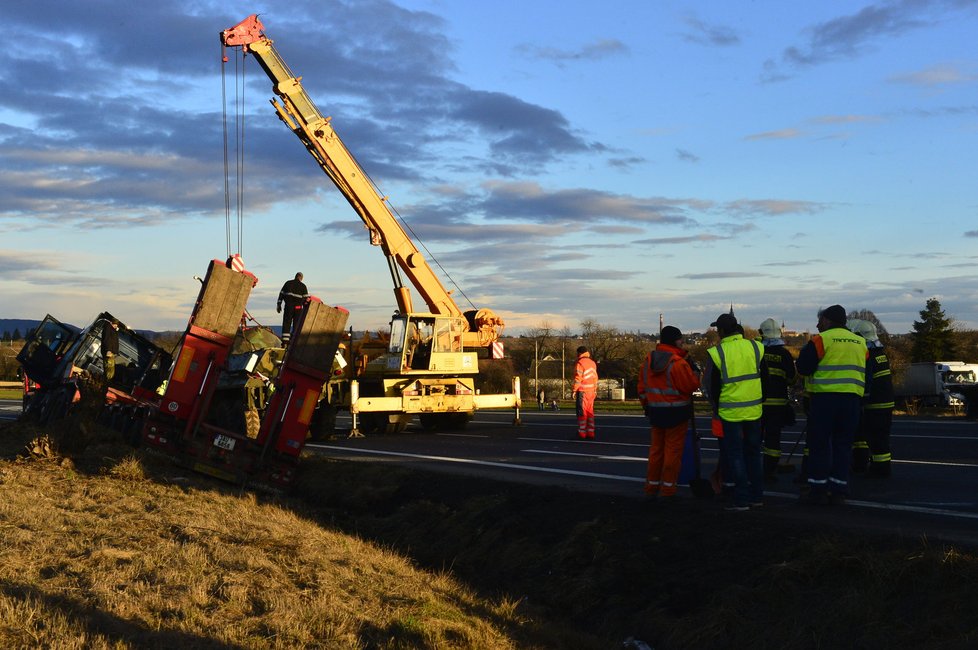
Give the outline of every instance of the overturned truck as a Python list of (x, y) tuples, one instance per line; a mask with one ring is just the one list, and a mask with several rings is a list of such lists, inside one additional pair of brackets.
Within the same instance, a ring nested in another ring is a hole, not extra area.
[(25, 344), (17, 356), (24, 373), (24, 416), (45, 423), (65, 417), (79, 400), (84, 382), (91, 381), (105, 385), (106, 406), (135, 405), (153, 397), (171, 363), (169, 354), (121, 322), (108, 312), (103, 312), (88, 326), (81, 330), (61, 322), (47, 314), (38, 327), (26, 337)]
[(158, 451), (195, 470), (237, 483), (278, 490), (288, 488), (295, 479), (298, 461), (347, 324), (348, 312), (310, 297), (301, 314), (288, 348), (269, 347), (240, 328), (248, 298), (257, 278), (246, 271), (233, 269), (219, 260), (212, 260), (203, 282), (191, 317), (174, 357), (172, 368), (158, 400), (132, 408), (129, 419), (136, 438), (149, 448)]
[(83, 331), (47, 316), (29, 337), (18, 358), (25, 375), (24, 417), (48, 423), (68, 415), (86, 383), (104, 391), (104, 403), (98, 417), (102, 423), (121, 432), (128, 441), (164, 455), (193, 470), (244, 485), (279, 491), (289, 488), (296, 476), (299, 457), (310, 431), (321, 432), (316, 426), (332, 426), (338, 404), (328, 385), (330, 378), (340, 375), (337, 351), (345, 334), (348, 312), (310, 296), (296, 323), (290, 344), (284, 348), (280, 339), (265, 328), (246, 326), (246, 302), (258, 279), (239, 264), (215, 259), (209, 265), (188, 324), (172, 356), (104, 311)]

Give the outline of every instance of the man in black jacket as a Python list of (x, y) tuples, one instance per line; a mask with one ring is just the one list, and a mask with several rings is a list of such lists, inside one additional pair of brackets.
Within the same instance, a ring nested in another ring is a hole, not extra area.
[[(282, 335), (282, 343), (288, 343), (294, 323), (309, 296), (307, 286), (302, 282), (304, 275), (300, 272), (295, 274), (295, 278), (284, 283), (277, 298), (277, 312), (283, 314)], [(283, 313), (283, 301), (285, 308)]]
[(783, 428), (795, 423), (794, 413), (789, 400), (788, 388), (794, 383), (796, 372), (793, 358), (785, 347), (780, 325), (773, 318), (767, 318), (759, 327), (764, 349), (764, 355), (760, 369), (764, 402), (762, 420), (763, 444), (762, 449), (765, 480), (769, 482), (776, 481), (777, 469), (781, 455), (781, 437)]
[(858, 472), (867, 471), (869, 476), (880, 478), (889, 478), (891, 471), (890, 436), (892, 421), (892, 412), (895, 405), (893, 384), (889, 361), (874, 324), (865, 320), (855, 320), (850, 323), (850, 329), (865, 339), (869, 353), (866, 370), (866, 389), (863, 400), (860, 426), (856, 434), (853, 447), (853, 469)]

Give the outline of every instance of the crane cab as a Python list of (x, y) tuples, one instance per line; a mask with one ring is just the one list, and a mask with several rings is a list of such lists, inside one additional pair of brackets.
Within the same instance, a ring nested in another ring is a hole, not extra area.
[(474, 375), (478, 373), (478, 361), (476, 352), (463, 352), (462, 344), (463, 334), (468, 330), (465, 318), (430, 314), (395, 315), (391, 322), (391, 336), (384, 371), (402, 373), (422, 373), (431, 372), (456, 375)]

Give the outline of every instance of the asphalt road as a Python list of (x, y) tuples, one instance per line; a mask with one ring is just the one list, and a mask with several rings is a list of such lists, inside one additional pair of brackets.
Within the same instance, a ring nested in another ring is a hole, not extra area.
[[(522, 412), (522, 425), (513, 427), (511, 413), (481, 411), (464, 433), (444, 434), (427, 433), (413, 425), (404, 434), (353, 438), (340, 437), (328, 443), (307, 445), (309, 449), (337, 458), (406, 464), (432, 470), (483, 475), (513, 481), (561, 485), (571, 488), (641, 498), (647, 460), (649, 431), (646, 419), (639, 415), (597, 414), (597, 440), (584, 442), (576, 439), (576, 421), (572, 412), (541, 412), (530, 410)], [(852, 495), (846, 508), (798, 506), (798, 487), (795, 483), (803, 444), (798, 446), (791, 461), (795, 473), (780, 473), (776, 484), (766, 485), (765, 510), (787, 516), (825, 519), (826, 523), (885, 530), (904, 535), (959, 541), (978, 546), (978, 423), (971, 420), (918, 420), (901, 418), (894, 421), (891, 445), (894, 458), (893, 475), (890, 479), (871, 479), (857, 474), (851, 478)], [(701, 446), (705, 476), (717, 465), (717, 441), (709, 433), (709, 418), (697, 418), (697, 426), (704, 434)], [(802, 421), (785, 431), (782, 439), (783, 460), (787, 459), (802, 431)], [(341, 417), (337, 427), (349, 426)]]
[(12, 421), (16, 419), (20, 416), (22, 409), (22, 405), (21, 400), (0, 400), (0, 422)]
[[(648, 426), (644, 416), (597, 413), (597, 440), (584, 442), (577, 440), (574, 413), (525, 410), (520, 426), (513, 426), (511, 412), (481, 411), (464, 432), (448, 434), (426, 433), (414, 424), (403, 434), (350, 438), (340, 435), (328, 443), (310, 443), (306, 448), (335, 458), (400, 464), (431, 470), (485, 476), (510, 481), (551, 485), (641, 499), (648, 452)], [(917, 536), (961, 542), (978, 548), (978, 422), (969, 419), (923, 420), (898, 418), (894, 422), (891, 444), (894, 458), (893, 477), (883, 480), (853, 475), (851, 487), (852, 495), (846, 507), (813, 508), (797, 505), (798, 488), (793, 479), (797, 476), (802, 444), (798, 446), (790, 460), (795, 472), (779, 474), (778, 483), (766, 485), (764, 511), (790, 517), (801, 517), (836, 525), (886, 531), (905, 536)], [(708, 418), (697, 418), (697, 427), (705, 434), (701, 444), (703, 469), (707, 476), (717, 464), (717, 441), (710, 435)], [(784, 432), (782, 443), (783, 459), (787, 459), (804, 426), (804, 420)], [(20, 401), (0, 400), (0, 422), (16, 419), (20, 413)], [(339, 417), (338, 428), (349, 427), (349, 418)], [(693, 499), (685, 487), (680, 496)]]

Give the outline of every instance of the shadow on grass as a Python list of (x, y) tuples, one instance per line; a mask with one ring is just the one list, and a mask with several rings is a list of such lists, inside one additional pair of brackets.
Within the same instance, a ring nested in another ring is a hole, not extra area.
[[(659, 648), (780, 647), (967, 647), (978, 638), (978, 602), (972, 597), (978, 563), (973, 555), (884, 536), (824, 532), (811, 522), (786, 521), (760, 513), (725, 514), (714, 504), (694, 501), (648, 507), (637, 500), (401, 468), (388, 463), (355, 463), (308, 456), (292, 497), (259, 495), (259, 501), (284, 507), (321, 526), (354, 535), (390, 549), (435, 572), (448, 571), (484, 599), (461, 608), (490, 623), (524, 647), (594, 648), (613, 647), (631, 635)], [(114, 456), (98, 443), (71, 456), (80, 471), (102, 474)], [(144, 457), (147, 479), (172, 485), (177, 468)], [(185, 480), (196, 489), (236, 495), (240, 488), (193, 474)], [(412, 630), (366, 627), (364, 641), (400, 635), (409, 643)], [(133, 449), (118, 444), (118, 459)]]
[[(104, 637), (110, 644), (114, 643), (142, 648), (181, 649), (243, 650), (243, 646), (225, 643), (176, 630), (152, 630), (144, 622), (125, 619), (92, 607), (62, 594), (48, 594), (30, 585), (2, 581), (0, 585), (0, 590), (6, 598), (23, 604), (29, 609), (33, 609), (32, 603), (41, 603), (45, 612), (56, 612), (64, 616), (67, 626), (80, 628), (87, 635)], [(48, 627), (51, 623), (38, 620), (35, 624)], [(27, 629), (31, 625), (25, 622), (23, 628)]]

